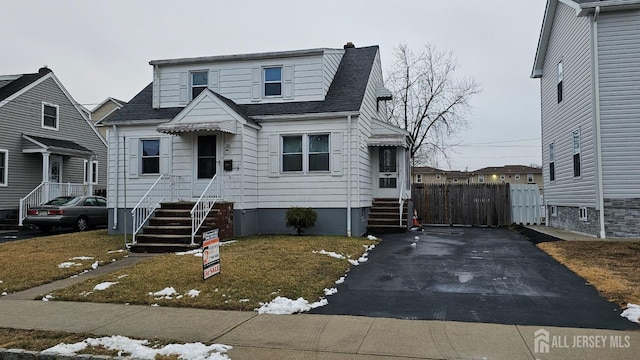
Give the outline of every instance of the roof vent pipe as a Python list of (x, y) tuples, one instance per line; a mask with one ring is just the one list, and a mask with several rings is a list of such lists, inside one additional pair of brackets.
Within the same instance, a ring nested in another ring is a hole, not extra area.
[(351, 48), (355, 48), (355, 44), (354, 46), (353, 42), (348, 42), (342, 47), (345, 49)]

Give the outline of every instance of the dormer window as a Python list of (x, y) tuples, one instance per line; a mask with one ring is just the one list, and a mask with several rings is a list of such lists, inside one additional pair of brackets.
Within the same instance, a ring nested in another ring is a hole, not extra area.
[(268, 68), (264, 68), (264, 96), (282, 96), (282, 67), (270, 67)]
[(191, 72), (191, 93), (192, 99), (196, 98), (203, 90), (207, 88), (208, 84), (208, 75), (207, 71), (200, 71), (196, 72)]
[(42, 102), (42, 122), (41, 124), (42, 128), (57, 130), (59, 125), (58, 123), (59, 113), (59, 109), (58, 105), (55, 105)]

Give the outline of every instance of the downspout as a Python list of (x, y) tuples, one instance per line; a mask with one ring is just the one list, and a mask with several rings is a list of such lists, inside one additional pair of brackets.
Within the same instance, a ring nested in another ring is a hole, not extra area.
[[(116, 230), (118, 223), (118, 191), (119, 169), (119, 162), (118, 164), (119, 159), (118, 148), (119, 148), (118, 143), (118, 136), (117, 129), (116, 125), (113, 125), (113, 134), (112, 138), (115, 138), (115, 151), (114, 149), (115, 154), (113, 155), (115, 160), (115, 185), (114, 196), (115, 200), (114, 215), (114, 222), (112, 230)], [(111, 149), (111, 147), (108, 148)]]
[(347, 232), (347, 237), (352, 237), (351, 206), (352, 208), (351, 201), (351, 166), (352, 128), (351, 130), (352, 122), (352, 116), (348, 114), (347, 119), (348, 127), (347, 131), (348, 137), (347, 146), (348, 144), (347, 151), (348, 162), (347, 171)]
[(606, 239), (605, 226), (604, 199), (604, 194), (602, 160), (601, 121), (600, 108), (599, 74), (598, 43), (598, 34), (597, 19), (600, 12), (600, 6), (596, 6), (592, 24), (592, 38), (593, 42), (592, 47), (592, 61), (595, 92), (594, 90), (595, 104), (595, 128), (597, 165), (598, 205), (600, 210), (599, 214), (600, 230), (600, 238)]

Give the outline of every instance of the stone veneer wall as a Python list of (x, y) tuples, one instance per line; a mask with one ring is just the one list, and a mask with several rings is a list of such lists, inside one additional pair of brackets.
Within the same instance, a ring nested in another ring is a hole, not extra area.
[(549, 218), (549, 225), (555, 227), (586, 234), (594, 236), (598, 236), (600, 231), (599, 215), (599, 211), (594, 208), (587, 208), (587, 221), (580, 220), (580, 216), (579, 207), (556, 206), (557, 210), (557, 216), (551, 216), (551, 206), (548, 206)]
[(626, 238), (633, 237), (640, 237), (640, 199), (636, 198), (629, 199), (604, 199), (606, 236)]
[(233, 202), (218, 202), (214, 204), (214, 210), (219, 210), (216, 212), (212, 212), (209, 216), (212, 226), (219, 229), (219, 233), (218, 233), (220, 240), (224, 240), (228, 239), (233, 238), (234, 234), (233, 219)]

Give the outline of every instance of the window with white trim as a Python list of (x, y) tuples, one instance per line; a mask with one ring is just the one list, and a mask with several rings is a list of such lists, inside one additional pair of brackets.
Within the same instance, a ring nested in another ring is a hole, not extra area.
[(500, 176), (500, 180), (503, 181), (505, 181), (506, 177), (504, 174), (501, 174)]
[(328, 172), (330, 168), (329, 143), (329, 134), (309, 134), (305, 135), (286, 135), (282, 136), (282, 172)]
[(558, 103), (562, 102), (563, 98), (563, 76), (564, 78), (563, 69), (563, 65), (562, 61), (560, 61), (557, 66), (557, 101)]
[(437, 180), (441, 179), (441, 174), (436, 174), (436, 179), (439, 179)]
[(483, 184), (481, 183), (485, 183), (485, 181), (484, 174), (480, 175), (478, 175), (478, 183)]
[(551, 205), (550, 208), (550, 215), (554, 217), (558, 216), (557, 215), (557, 206), (553, 205)]
[(140, 141), (141, 150), (140, 153), (141, 154), (140, 159), (141, 162), (140, 171), (141, 174), (160, 174), (160, 139), (144, 139)]
[(555, 153), (554, 144), (553, 142), (549, 144), (549, 180), (551, 181), (555, 181)]
[(89, 161), (85, 159), (84, 162), (84, 184), (88, 184), (90, 178), (90, 183), (93, 184), (97, 184), (98, 182), (98, 161), (96, 160), (92, 160), (92, 166), (93, 167), (89, 168)]
[(527, 183), (531, 184), (534, 183), (535, 183), (535, 179), (534, 174), (527, 174)]
[(264, 84), (263, 89), (265, 97), (274, 96), (282, 96), (282, 67), (268, 67), (263, 69), (263, 78)]
[(520, 176), (521, 178), (520, 174), (515, 174), (514, 177), (515, 180), (520, 180)]
[(191, 81), (191, 99), (196, 98), (203, 90), (207, 88), (208, 84), (208, 71), (195, 71), (190, 73)]
[(573, 174), (574, 178), (581, 176), (581, 148), (580, 129), (577, 130), (572, 133), (573, 151)]
[(43, 102), (42, 105), (42, 118), (41, 127), (47, 129), (59, 130), (59, 106), (54, 104)]
[(0, 149), (0, 186), (7, 186), (8, 184), (8, 150), (2, 149)]
[(421, 183), (423, 182), (422, 175), (420, 174), (416, 174), (416, 183)]
[(580, 207), (579, 210), (579, 220), (587, 222), (586, 221), (588, 220), (587, 213), (587, 208), (585, 207)]

